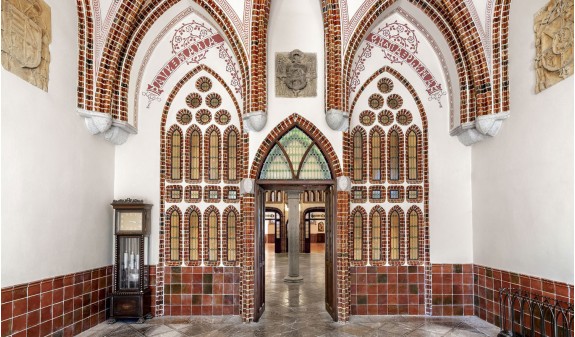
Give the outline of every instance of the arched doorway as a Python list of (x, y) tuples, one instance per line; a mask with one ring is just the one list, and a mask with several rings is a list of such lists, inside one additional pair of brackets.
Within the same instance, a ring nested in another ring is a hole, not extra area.
[(334, 320), (338, 321), (337, 298), (337, 287), (336, 246), (335, 248), (337, 208), (336, 178), (341, 175), (339, 164), (329, 143), (325, 137), (318, 137), (319, 131), (312, 132), (313, 138), (305, 127), (310, 123), (296, 116), (296, 121), (288, 127), (274, 135), (271, 142), (265, 142), (256, 157), (261, 159), (260, 163), (255, 163), (252, 169), (255, 185), (254, 230), (255, 228), (254, 312), (253, 321), (258, 321), (265, 309), (265, 233), (264, 229), (265, 217), (265, 190), (299, 191), (310, 190), (322, 191), (325, 197), (325, 307), (327, 311)]

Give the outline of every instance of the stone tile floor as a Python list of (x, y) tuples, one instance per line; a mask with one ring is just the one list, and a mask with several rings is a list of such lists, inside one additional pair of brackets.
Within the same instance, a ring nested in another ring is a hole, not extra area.
[(349, 322), (345, 323), (334, 322), (324, 308), (324, 255), (321, 250), (313, 249), (311, 254), (300, 254), (300, 274), (305, 278), (302, 284), (285, 284), (282, 279), (287, 275), (287, 254), (273, 254), (273, 247), (268, 247), (266, 261), (266, 310), (258, 323), (243, 324), (239, 316), (156, 317), (141, 324), (130, 321), (120, 321), (114, 324), (102, 323), (78, 336), (85, 337), (98, 337), (102, 336), (119, 337), (142, 336), (167, 337), (192, 336), (378, 336), (408, 336), (412, 337), (427, 336), (473, 337), (498, 336), (498, 328), (476, 317), (434, 317), (412, 316), (352, 316)]

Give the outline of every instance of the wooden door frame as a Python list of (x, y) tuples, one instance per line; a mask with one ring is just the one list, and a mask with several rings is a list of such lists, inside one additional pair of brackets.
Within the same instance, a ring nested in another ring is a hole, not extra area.
[[(331, 317), (337, 322), (338, 313), (337, 302), (338, 304), (337, 291), (337, 242), (337, 182), (335, 179), (319, 180), (263, 180), (257, 179), (255, 182), (255, 191), (265, 190), (301, 191), (313, 189), (319, 190), (333, 189), (332, 196), (332, 207), (331, 220), (329, 225), (332, 226), (331, 234), (332, 238), (332, 245), (328, 248), (332, 249), (331, 260), (333, 270), (332, 275), (333, 289), (332, 294), (335, 304), (334, 310), (335, 314)], [(255, 247), (254, 262), (256, 267), (259, 260), (258, 252), (263, 251), (265, 255), (265, 250), (260, 250), (257, 246), (261, 235), (265, 235), (265, 231), (260, 234), (260, 227), (257, 222), (258, 218), (258, 212), (260, 205), (258, 205), (258, 199), (256, 196), (254, 205), (255, 225)], [(259, 292), (257, 279), (254, 283), (254, 303), (258, 302), (256, 297)], [(325, 205), (323, 210), (327, 212), (327, 200), (324, 200)], [(265, 197), (263, 200), (264, 215), (265, 213)], [(254, 322), (257, 314), (254, 307)], [(328, 221), (326, 216), (326, 228)], [(324, 289), (326, 289), (325, 284), (324, 280)], [(265, 273), (265, 264), (264, 266), (264, 275)]]

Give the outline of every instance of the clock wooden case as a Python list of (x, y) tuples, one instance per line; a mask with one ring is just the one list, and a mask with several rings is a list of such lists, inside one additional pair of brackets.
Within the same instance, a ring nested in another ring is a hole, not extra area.
[(129, 199), (116, 200), (111, 204), (114, 210), (114, 280), (111, 298), (109, 323), (113, 323), (119, 318), (126, 318), (137, 319), (139, 323), (143, 323), (146, 318), (151, 318), (151, 291), (149, 285), (149, 238), (151, 223), (151, 204), (145, 204), (143, 200)]

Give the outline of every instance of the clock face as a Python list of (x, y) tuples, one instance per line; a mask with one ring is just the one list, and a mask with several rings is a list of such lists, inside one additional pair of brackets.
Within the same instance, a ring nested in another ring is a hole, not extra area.
[(143, 212), (120, 212), (119, 217), (119, 231), (141, 231), (143, 222)]

